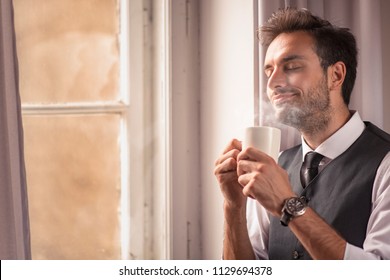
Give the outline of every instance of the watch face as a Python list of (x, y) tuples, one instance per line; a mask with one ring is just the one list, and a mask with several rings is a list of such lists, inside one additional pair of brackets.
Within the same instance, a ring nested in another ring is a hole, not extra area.
[(286, 208), (287, 212), (294, 216), (300, 215), (303, 214), (306, 209), (306, 202), (304, 198), (303, 198), (293, 197), (295, 198), (291, 198), (286, 201)]

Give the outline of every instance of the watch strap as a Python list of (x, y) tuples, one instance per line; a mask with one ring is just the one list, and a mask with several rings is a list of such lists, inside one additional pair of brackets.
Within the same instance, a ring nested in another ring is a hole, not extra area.
[(288, 213), (285, 211), (283, 211), (281, 216), (280, 221), (281, 225), (285, 226), (287, 227), (292, 218), (292, 215)]

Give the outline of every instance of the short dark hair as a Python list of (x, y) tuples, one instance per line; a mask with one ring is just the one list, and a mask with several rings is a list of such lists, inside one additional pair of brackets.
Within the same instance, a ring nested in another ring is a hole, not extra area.
[(315, 42), (315, 51), (320, 59), (321, 66), (326, 74), (326, 68), (341, 60), (346, 66), (346, 76), (342, 88), (342, 93), (345, 104), (349, 104), (352, 90), (356, 79), (357, 67), (357, 52), (356, 40), (354, 36), (348, 28), (344, 28), (332, 25), (330, 22), (314, 15), (306, 9), (290, 8), (281, 9), (272, 14), (268, 21), (258, 29), (258, 34), (261, 44), (268, 46), (280, 33), (290, 33), (300, 31), (306, 32), (312, 36)]

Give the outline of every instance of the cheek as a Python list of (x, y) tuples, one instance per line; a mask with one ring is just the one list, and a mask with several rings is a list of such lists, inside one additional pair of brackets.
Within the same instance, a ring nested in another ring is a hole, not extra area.
[(267, 96), (270, 101), (271, 97), (273, 91), (267, 86), (266, 91)]
[(311, 88), (312, 88), (315, 83), (316, 85), (316, 81), (309, 75), (290, 75), (292, 76), (288, 77), (287, 82), (288, 86), (292, 87), (304, 93), (305, 93)]
[(303, 73), (298, 73), (290, 75), (286, 78), (288, 85), (292, 87), (301, 88), (305, 87), (306, 84), (309, 84), (308, 79), (308, 75), (304, 75)]

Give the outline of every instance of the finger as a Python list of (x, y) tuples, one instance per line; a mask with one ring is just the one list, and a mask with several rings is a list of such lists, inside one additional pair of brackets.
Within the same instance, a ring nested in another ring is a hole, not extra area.
[(247, 185), (251, 178), (250, 174), (245, 174), (238, 176), (238, 181), (240, 185), (244, 188)]
[(257, 171), (260, 169), (263, 164), (262, 163), (248, 160), (241, 160), (237, 162), (237, 175), (240, 176), (244, 174), (254, 172), (252, 171)]
[(251, 192), (253, 188), (250, 187), (251, 182), (252, 178), (250, 175), (251, 174), (245, 174), (239, 177), (238, 176), (238, 180), (239, 184), (243, 187), (242, 192), (244, 195), (253, 199), (255, 199), (255, 197), (253, 193)]
[(237, 168), (237, 162), (234, 158), (230, 157), (216, 166), (214, 170), (214, 174), (217, 175), (229, 172), (236, 172)]
[(229, 158), (232, 158), (236, 160), (238, 155), (240, 152), (240, 150), (234, 149), (232, 150), (231, 150), (222, 155), (215, 161), (215, 165), (217, 165), (223, 162)]
[(248, 183), (247, 185), (243, 187), (242, 193), (246, 196), (247, 196), (253, 199), (257, 199), (255, 197), (255, 195), (256, 194), (252, 193), (253, 187), (252, 189)]
[(242, 144), (239, 140), (235, 139), (232, 139), (226, 148), (224, 149), (223, 154), (224, 154), (231, 150), (236, 149), (240, 151), (242, 150)]
[(244, 174), (252, 172), (252, 171), (254, 168), (253, 163), (255, 163), (256, 162), (245, 160), (241, 160), (237, 162), (237, 175), (240, 176)]
[(262, 161), (270, 161), (270, 160), (274, 161), (272, 157), (262, 151), (257, 149), (253, 147), (247, 147), (247, 148), (243, 150), (239, 153), (237, 157), (237, 161), (243, 160)]

